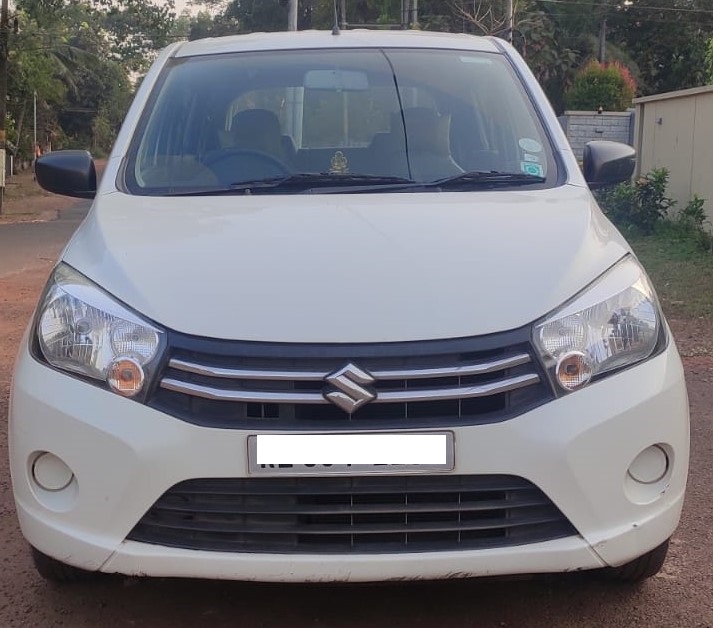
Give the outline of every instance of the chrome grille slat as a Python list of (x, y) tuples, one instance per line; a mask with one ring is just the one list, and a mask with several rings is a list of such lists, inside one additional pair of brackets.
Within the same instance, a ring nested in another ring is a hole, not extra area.
[(164, 377), (160, 384), (162, 388), (206, 399), (218, 401), (232, 401), (252, 403), (278, 403), (301, 404), (326, 404), (331, 403), (319, 393), (292, 393), (263, 391), (225, 390)]
[(169, 367), (181, 371), (200, 375), (230, 379), (281, 381), (320, 381), (329, 374), (325, 371), (290, 371), (225, 368), (190, 362), (173, 357), (169, 362)]
[(289, 344), (230, 341), (192, 337), (172, 332), (168, 342), (168, 357), (148, 398), (147, 405), (192, 424), (229, 429), (251, 429), (322, 430), (427, 428), (494, 423), (513, 418), (554, 398), (554, 392), (530, 343), (531, 330), (524, 329), (470, 338), (389, 343), (341, 344)]
[(529, 374), (501, 380), (495, 383), (475, 386), (457, 387), (446, 389), (428, 389), (380, 392), (378, 398), (374, 403), (386, 403), (453, 400), (474, 398), (498, 394), (511, 391), (537, 383), (541, 380), (537, 374)]
[[(287, 381), (322, 381), (329, 375), (330, 371), (313, 371), (224, 368), (186, 361), (181, 359), (173, 358), (169, 361), (169, 367), (184, 372), (211, 377), (246, 380)], [(530, 355), (522, 353), (505, 358), (451, 367), (393, 370), (371, 370), (370, 374), (375, 378), (381, 380), (419, 379), (445, 377), (461, 377), (486, 374), (522, 365), (531, 361)]]
[[(501, 380), (488, 384), (460, 387), (433, 389), (411, 389), (400, 391), (381, 391), (372, 403), (391, 403), (452, 400), (481, 397), (507, 392), (537, 383), (541, 380), (537, 374), (529, 374)], [(267, 391), (226, 390), (178, 380), (171, 378), (164, 378), (160, 384), (162, 388), (212, 400), (258, 403), (328, 404), (332, 403), (319, 393), (299, 392), (290, 393)]]

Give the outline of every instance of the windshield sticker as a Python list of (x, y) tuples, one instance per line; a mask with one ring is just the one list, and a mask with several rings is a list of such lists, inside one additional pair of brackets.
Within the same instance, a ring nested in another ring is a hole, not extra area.
[(523, 156), (524, 161), (534, 163), (539, 163), (540, 161), (540, 157), (538, 156), (525, 153)]
[(523, 138), (519, 140), (519, 144), (522, 149), (530, 153), (538, 153), (542, 151), (542, 146), (537, 140), (530, 138)]
[(542, 165), (534, 163), (524, 161), (520, 163), (522, 172), (526, 174), (540, 177), (544, 177), (544, 170)]

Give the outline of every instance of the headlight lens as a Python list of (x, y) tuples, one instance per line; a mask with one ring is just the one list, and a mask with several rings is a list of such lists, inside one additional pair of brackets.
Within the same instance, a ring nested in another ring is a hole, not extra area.
[(661, 317), (655, 293), (644, 271), (634, 258), (628, 257), (614, 267), (569, 303), (534, 328), (534, 340), (554, 380), (566, 391), (576, 390), (587, 384), (592, 377), (641, 361), (651, 355), (657, 344), (661, 323)]
[(44, 299), (39, 310), (37, 332), (40, 348), (46, 360), (55, 367), (107, 382), (114, 391), (125, 396), (133, 396), (139, 393), (145, 380), (145, 369), (157, 355), (163, 343), (163, 333), (126, 308), (86, 278), (66, 265), (60, 265), (55, 271)]

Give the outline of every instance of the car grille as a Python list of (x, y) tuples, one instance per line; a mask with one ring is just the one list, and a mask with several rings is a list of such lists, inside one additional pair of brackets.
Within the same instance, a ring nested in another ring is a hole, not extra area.
[(446, 475), (442, 476), (389, 476), (221, 479), (199, 479), (182, 482), (165, 493), (144, 516), (127, 538), (145, 543), (196, 550), (257, 553), (340, 553), (419, 552), (495, 548), (535, 543), (577, 534), (570, 522), (538, 488), (522, 478), (500, 475), (467, 476)]
[(383, 428), (385, 424), (396, 427), (424, 427), (488, 423), (511, 418), (551, 399), (552, 392), (528, 342), (510, 335), (460, 340), (368, 345), (280, 345), (226, 342), (170, 337), (169, 356), (160, 374), (158, 385), (148, 401), (152, 407), (192, 423), (214, 427), (266, 429), (326, 429)]

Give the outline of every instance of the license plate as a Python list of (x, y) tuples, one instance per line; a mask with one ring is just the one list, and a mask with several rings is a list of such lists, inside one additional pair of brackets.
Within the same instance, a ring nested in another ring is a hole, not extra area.
[(452, 431), (440, 433), (358, 434), (269, 434), (248, 436), (248, 474), (253, 475), (351, 475), (389, 473), (422, 473), (438, 471), (451, 471), (454, 467), (454, 439)]

